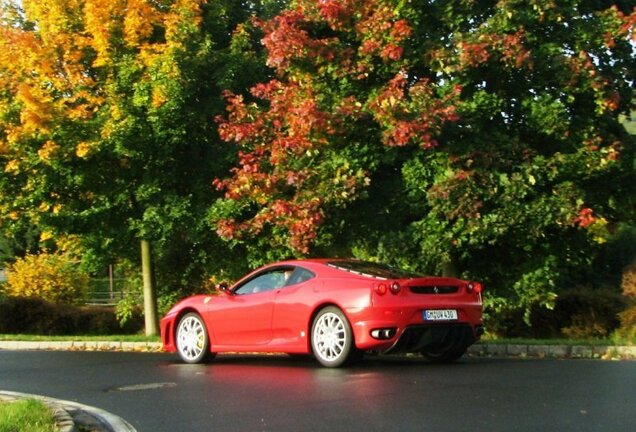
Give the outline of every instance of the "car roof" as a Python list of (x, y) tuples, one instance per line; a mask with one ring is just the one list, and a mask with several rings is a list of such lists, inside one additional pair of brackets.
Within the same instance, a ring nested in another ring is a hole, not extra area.
[(270, 264), (269, 266), (282, 265), (294, 265), (301, 266), (304, 264), (316, 264), (327, 265), (333, 262), (340, 262), (359, 261), (359, 260), (348, 258), (308, 258), (304, 259), (292, 259), (278, 262)]
[(365, 263), (365, 261), (352, 258), (309, 258), (305, 259), (299, 259), (276, 262), (266, 266), (268, 268), (280, 266), (299, 266), (304, 267), (313, 271), (318, 271), (324, 276), (324, 272), (331, 273), (334, 271), (339, 273), (344, 272), (350, 276), (354, 275), (358, 277), (372, 278), (376, 278), (376, 276), (356, 271), (349, 270), (345, 268), (340, 268), (337, 263)]
[(310, 270), (324, 272), (335, 268), (329, 264), (340, 262), (356, 262), (361, 260), (359, 260), (348, 258), (306, 258), (304, 259), (291, 259), (272, 263), (260, 268), (262, 269), (266, 268), (290, 266), (297, 266), (304, 267)]

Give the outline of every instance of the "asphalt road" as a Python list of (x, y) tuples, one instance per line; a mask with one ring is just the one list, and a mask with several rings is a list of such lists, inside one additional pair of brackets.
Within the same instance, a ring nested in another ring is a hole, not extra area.
[(349, 369), (323, 369), (311, 360), (260, 356), (220, 356), (210, 365), (187, 365), (179, 363), (175, 356), (166, 354), (99, 352), (0, 351), (0, 390), (30, 393), (74, 401), (104, 409), (124, 418), (140, 432), (185, 431), (552, 431), (633, 431), (636, 424), (636, 361), (613, 362), (582, 360), (526, 360), (469, 358), (452, 365), (435, 366), (413, 359), (373, 357)]

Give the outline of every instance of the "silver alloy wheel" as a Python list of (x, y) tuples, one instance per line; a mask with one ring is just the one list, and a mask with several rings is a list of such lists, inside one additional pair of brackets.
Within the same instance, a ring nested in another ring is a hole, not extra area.
[(179, 324), (177, 332), (177, 347), (180, 355), (184, 361), (191, 363), (196, 363), (201, 361), (205, 358), (207, 350), (207, 332), (201, 319), (197, 314), (191, 313), (183, 317)]
[(348, 339), (348, 334), (346, 324), (340, 316), (333, 312), (326, 312), (318, 317), (313, 330), (313, 341), (315, 353), (322, 359), (328, 362), (335, 362), (339, 360), (344, 356), (348, 355), (347, 349)]

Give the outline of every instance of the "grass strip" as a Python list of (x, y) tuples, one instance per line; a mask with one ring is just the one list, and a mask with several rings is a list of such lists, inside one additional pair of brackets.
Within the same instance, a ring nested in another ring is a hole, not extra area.
[(41, 335), (19, 334), (0, 334), (0, 341), (25, 341), (29, 342), (50, 341), (68, 341), (91, 342), (95, 341), (114, 342), (160, 342), (160, 338), (157, 336), (131, 335)]
[(36, 432), (56, 432), (58, 429), (51, 409), (42, 402), (34, 399), (24, 399), (11, 402), (0, 402), (0, 432), (21, 432), (25, 431)]

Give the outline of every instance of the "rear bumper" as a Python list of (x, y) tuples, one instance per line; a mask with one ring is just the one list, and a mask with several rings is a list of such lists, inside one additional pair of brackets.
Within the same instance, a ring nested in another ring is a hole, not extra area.
[(420, 352), (424, 349), (441, 345), (448, 346), (454, 346), (459, 349), (464, 349), (475, 343), (478, 338), (479, 329), (475, 329), (467, 324), (456, 324), (452, 325), (440, 325), (430, 326), (422, 325), (407, 327), (392, 347), (383, 352), (386, 353)]
[(455, 341), (460, 345), (467, 347), (478, 341), (483, 333), (482, 309), (481, 305), (472, 304), (459, 307), (449, 307), (458, 311), (458, 319), (451, 321), (424, 321), (421, 307), (407, 308), (380, 308), (374, 307), (362, 310), (352, 311), (346, 311), (352, 325), (356, 347), (362, 350), (369, 350), (387, 353), (419, 352), (428, 347)]

